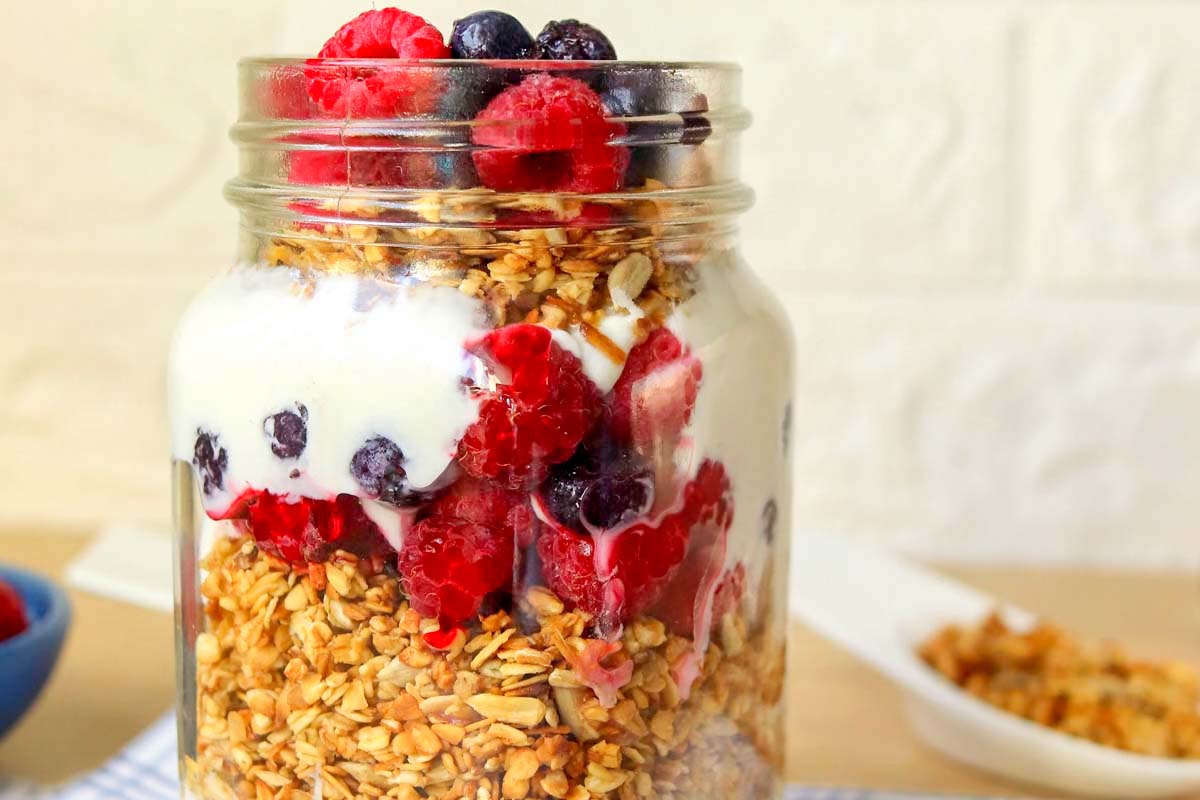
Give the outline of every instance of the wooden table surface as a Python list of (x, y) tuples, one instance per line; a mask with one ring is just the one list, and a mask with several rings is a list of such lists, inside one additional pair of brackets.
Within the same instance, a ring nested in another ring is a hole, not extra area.
[[(63, 656), (43, 697), (17, 729), (0, 746), (0, 775), (55, 782), (97, 765), (172, 705), (174, 692), (173, 635), (170, 616), (72, 591), (74, 619)], [(924, 749), (906, 728), (895, 688), (844, 652), (797, 624), (792, 633), (790, 660), (788, 777), (811, 784), (851, 785), (865, 788), (1032, 797), (1050, 796), (977, 773)], [(1121, 640), (1135, 653), (1200, 661), (1200, 582), (1187, 575), (1020, 569), (959, 569), (947, 570), (983, 588), (1050, 617), (1083, 636)], [(0, 533), (0, 560), (60, 575), (63, 567), (84, 544), (83, 537), (60, 535), (33, 536)]]

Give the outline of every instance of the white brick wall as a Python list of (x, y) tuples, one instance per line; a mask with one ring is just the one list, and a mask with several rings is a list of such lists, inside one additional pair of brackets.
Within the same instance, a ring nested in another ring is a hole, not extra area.
[[(1200, 549), (1200, 241), (1200, 3), (1175, 0), (934, 0), (721, 2), (696, 0), (596, 4), (580, 0), (503, 3), (533, 26), (550, 17), (581, 16), (606, 26), (626, 57), (723, 57), (747, 66), (747, 103), (756, 114), (743, 163), (760, 201), (745, 221), (747, 255), (768, 280), (780, 286), (795, 321), (800, 353), (797, 424), (798, 510), (802, 526), (881, 540), (936, 557), (1194, 566)], [(7, 90), (0, 238), (7, 246), (0, 284), (0, 525), (89, 526), (111, 518), (164, 521), (168, 512), (162, 380), (166, 336), (187, 297), (232, 250), (234, 216), (219, 196), (235, 160), (224, 135), (234, 109), (233, 62), (240, 53), (310, 51), (343, 19), (367, 4), (342, 0), (215, 0), (202, 4), (60, 2), (36, 5), (25, 0), (0, 24), (0, 57)], [(407, 6), (444, 24), (479, 5), (471, 0), (415, 0)]]

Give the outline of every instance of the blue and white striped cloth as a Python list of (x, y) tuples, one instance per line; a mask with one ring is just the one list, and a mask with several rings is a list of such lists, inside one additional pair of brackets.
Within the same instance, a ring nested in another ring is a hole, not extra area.
[(67, 784), (51, 789), (40, 789), (24, 785), (5, 785), (0, 778), (0, 800), (179, 800), (180, 792), (177, 772), (175, 719), (173, 714), (167, 714), (129, 743), (122, 751), (99, 768)]
[[(24, 785), (5, 784), (0, 777), (0, 800), (179, 800), (180, 796), (177, 772), (175, 717), (168, 713), (127, 745), (121, 752), (98, 769), (56, 789), (38, 789)], [(839, 788), (802, 787), (793, 785), (787, 789), (785, 800), (952, 800), (946, 796), (898, 794)]]

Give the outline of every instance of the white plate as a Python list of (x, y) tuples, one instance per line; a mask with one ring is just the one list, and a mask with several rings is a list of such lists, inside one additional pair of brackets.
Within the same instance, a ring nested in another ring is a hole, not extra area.
[(979, 768), (1021, 782), (1077, 795), (1118, 800), (1175, 797), (1200, 791), (1200, 762), (1141, 756), (1094, 744), (1047, 728), (1002, 711), (967, 694), (923, 663), (914, 652), (919, 643), (947, 623), (975, 623), (999, 606), (1007, 623), (1018, 629), (1030, 627), (1035, 619), (1027, 612), (1002, 603), (988, 595), (909, 562), (835, 537), (803, 536), (794, 541), (792, 588), (793, 609), (809, 626), (866, 661), (905, 690), (909, 722), (923, 741), (946, 755)]

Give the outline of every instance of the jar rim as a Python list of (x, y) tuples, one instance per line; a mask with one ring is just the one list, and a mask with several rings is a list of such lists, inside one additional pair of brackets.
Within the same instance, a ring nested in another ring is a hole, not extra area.
[(628, 68), (670, 71), (705, 71), (715, 73), (741, 73), (743, 69), (740, 64), (730, 61), (697, 61), (693, 60), (671, 61), (635, 60), (556, 61), (533, 59), (415, 59), (359, 58), (324, 58), (309, 56), (279, 55), (242, 56), (237, 62), (239, 67), (259, 67), (263, 68), (322, 65), (366, 68), (397, 67), (409, 66), (427, 68), (433, 67), (467, 69), (477, 66), (493, 68), (498, 67), (521, 67), (529, 69), (609, 71)]

